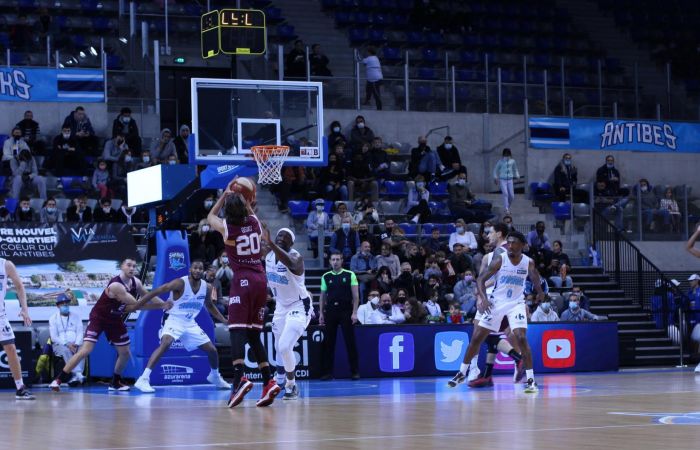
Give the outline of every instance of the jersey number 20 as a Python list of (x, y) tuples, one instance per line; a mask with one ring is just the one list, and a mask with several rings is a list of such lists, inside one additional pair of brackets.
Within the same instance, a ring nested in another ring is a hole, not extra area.
[(252, 254), (258, 254), (260, 251), (260, 237), (258, 233), (252, 233), (248, 235), (240, 235), (236, 240), (236, 251), (239, 256), (248, 256)]

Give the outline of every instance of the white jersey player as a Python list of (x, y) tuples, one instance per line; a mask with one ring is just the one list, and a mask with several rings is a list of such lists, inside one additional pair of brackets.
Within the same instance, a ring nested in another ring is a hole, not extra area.
[(7, 293), (7, 282), (8, 278), (12, 281), (21, 307), (19, 315), (23, 320), (25, 326), (31, 326), (32, 321), (29, 315), (26, 295), (23, 284), (17, 272), (14, 264), (8, 260), (0, 258), (0, 344), (7, 357), (7, 361), (16, 386), (16, 400), (34, 400), (35, 398), (25, 387), (22, 378), (21, 367), (15, 344), (15, 335), (6, 314), (5, 303), (5, 297)]
[(193, 351), (198, 348), (206, 352), (212, 370), (206, 379), (218, 388), (227, 389), (231, 387), (221, 376), (218, 369), (218, 352), (207, 334), (200, 328), (195, 319), (204, 306), (211, 313), (214, 318), (223, 323), (227, 322), (226, 318), (216, 309), (211, 300), (211, 287), (203, 280), (204, 268), (203, 262), (198, 260), (191, 263), (189, 275), (171, 281), (151, 291), (145, 295), (133, 306), (126, 309), (130, 311), (140, 308), (153, 298), (169, 291), (168, 307), (160, 333), (161, 344), (152, 354), (143, 373), (136, 382), (134, 386), (144, 393), (151, 393), (156, 391), (150, 386), (150, 375), (153, 368), (161, 357), (170, 347), (172, 342), (179, 339), (187, 351)]
[(270, 250), (265, 259), (265, 263), (268, 286), (272, 291), (276, 304), (273, 319), (273, 332), (275, 339), (275, 346), (278, 356), (282, 360), (286, 376), (284, 400), (293, 400), (298, 398), (298, 388), (295, 382), (295, 376), (296, 358), (293, 350), (298, 340), (302, 335), (310, 322), (312, 314), (311, 303), (311, 297), (305, 286), (304, 267), (303, 258), (299, 252), (292, 248), (295, 238), (293, 231), (287, 228), (282, 228), (278, 232), (274, 241), (270, 239), (269, 230), (263, 229), (263, 239), (268, 243)]
[[(512, 231), (507, 238), (508, 250), (500, 258), (494, 257), (487, 269), (480, 274), (477, 281), (477, 308), (482, 314), (478, 323), (475, 327), (464, 361), (470, 361), (479, 351), (480, 346), (490, 333), (499, 331), (503, 319), (507, 318), (510, 326), (521, 349), (527, 378), (525, 393), (535, 393), (538, 389), (533, 376), (531, 352), (526, 338), (527, 318), (523, 293), (526, 279), (530, 277), (537, 292), (537, 298), (539, 302), (545, 297), (541, 287), (539, 275), (532, 260), (521, 252), (525, 243), (525, 237), (520, 232)], [(459, 372), (447, 383), (451, 388), (465, 381), (470, 367), (470, 363), (463, 363)], [(485, 282), (496, 275), (496, 285), (491, 295), (487, 298)]]

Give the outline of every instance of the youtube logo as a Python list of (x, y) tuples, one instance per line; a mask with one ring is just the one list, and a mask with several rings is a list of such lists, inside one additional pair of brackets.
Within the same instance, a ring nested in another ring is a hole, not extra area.
[(543, 365), (548, 368), (569, 368), (575, 366), (575, 360), (576, 352), (574, 332), (571, 330), (546, 330), (542, 336), (542, 349)]

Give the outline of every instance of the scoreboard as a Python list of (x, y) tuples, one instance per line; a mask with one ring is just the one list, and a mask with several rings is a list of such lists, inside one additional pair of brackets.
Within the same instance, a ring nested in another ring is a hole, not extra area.
[(201, 39), (202, 57), (206, 59), (218, 55), (219, 53), (237, 55), (260, 55), (265, 53), (267, 40), (264, 12), (259, 10), (227, 9), (209, 11), (201, 16)]

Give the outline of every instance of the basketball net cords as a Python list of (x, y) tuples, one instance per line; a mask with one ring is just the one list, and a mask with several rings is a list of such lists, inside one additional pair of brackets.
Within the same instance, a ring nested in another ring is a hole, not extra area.
[(282, 182), (281, 169), (283, 164), (289, 152), (289, 147), (280, 146), (271, 148), (263, 147), (253, 147), (253, 154), (259, 169), (258, 180), (259, 184), (276, 184)]

